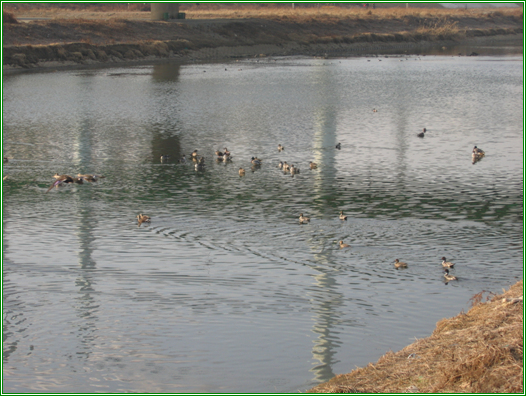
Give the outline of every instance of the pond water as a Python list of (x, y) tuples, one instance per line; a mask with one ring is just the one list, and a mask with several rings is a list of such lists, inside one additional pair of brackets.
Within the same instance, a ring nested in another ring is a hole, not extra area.
[[(426, 56), (331, 59), (282, 58), (181, 66), (175, 64), (6, 76), (3, 87), (3, 148), (9, 159), (3, 170), (3, 275), (3, 392), (301, 392), (340, 373), (345, 373), (431, 334), (437, 321), (468, 309), (470, 297), (483, 290), (498, 292), (523, 278), (523, 61), (521, 55), (468, 57)], [(56, 174), (92, 173), (106, 176), (95, 183), (67, 185), (46, 192)], [(193, 164), (178, 164), (178, 158), (195, 150), (205, 157), (205, 170), (196, 172)], [(444, 284), (441, 256), (456, 263), (452, 272), (460, 280)], [(280, 160), (297, 165), (301, 172), (293, 177), (277, 168)], [(233, 161), (216, 163), (213, 152), (228, 147)], [(486, 151), (484, 159), (472, 165), (471, 152), (474, 144)], [(138, 226), (135, 218), (140, 212), (151, 216), (151, 223)], [(396, 257), (410, 265), (406, 270), (393, 269)], [(264, 160), (260, 168), (250, 169), (253, 155)], [(299, 225), (300, 212), (312, 218), (309, 224)], [(349, 217), (345, 222), (337, 218), (340, 209)], [(318, 163), (318, 169), (309, 170), (309, 161)], [(352, 245), (339, 250), (338, 240)], [(247, 169), (244, 178), (237, 175), (240, 167)], [(425, 138), (415, 136), (425, 127)], [(161, 154), (172, 156), (162, 163)]]

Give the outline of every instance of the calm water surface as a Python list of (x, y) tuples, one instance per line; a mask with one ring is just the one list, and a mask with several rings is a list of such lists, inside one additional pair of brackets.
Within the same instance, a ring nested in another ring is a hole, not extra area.
[[(297, 392), (379, 358), (386, 350), (396, 350), (431, 333), (437, 321), (469, 307), (469, 297), (482, 290), (500, 291), (523, 277), (523, 56), (491, 57), (414, 56), (406, 58), (303, 59), (296, 58), (185, 66), (169, 65), (11, 76), (3, 78), (3, 148), (10, 161), (4, 165), (3, 200), (3, 371), (5, 392)], [(107, 177), (96, 183), (65, 186), (45, 193), (55, 174), (97, 173)], [(193, 165), (177, 164), (177, 158), (196, 149), (207, 159), (206, 170), (195, 172)], [(457, 282), (444, 284), (440, 258), (444, 256), (456, 263)], [(226, 146), (232, 153), (233, 163), (215, 163), (213, 152)], [(277, 169), (279, 160), (297, 165), (302, 172), (293, 178)], [(472, 165), (471, 150), (475, 144), (486, 151), (486, 157)], [(134, 217), (140, 212), (152, 216), (152, 222), (138, 227)], [(249, 169), (252, 155), (264, 159), (260, 169)], [(394, 270), (395, 257), (410, 264), (407, 270)], [(310, 225), (298, 225), (299, 212), (311, 217)], [(352, 248), (339, 250), (337, 240), (344, 240)], [(429, 131), (423, 139), (415, 136), (424, 126)], [(347, 222), (337, 219), (341, 209), (349, 216)], [(317, 171), (308, 169), (309, 160), (319, 163)], [(160, 163), (160, 154), (172, 155), (168, 162)], [(245, 178), (238, 175), (239, 166), (247, 170)]]

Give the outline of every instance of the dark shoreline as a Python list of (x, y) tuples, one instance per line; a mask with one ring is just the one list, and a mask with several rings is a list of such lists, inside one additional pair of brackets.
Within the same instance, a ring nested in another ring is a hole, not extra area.
[[(158, 41), (126, 44), (98, 45), (79, 43), (34, 46), (30, 45), (3, 47), (3, 74), (8, 75), (30, 72), (42, 72), (96, 68), (132, 66), (174, 62), (183, 64), (225, 61), (258, 57), (300, 56), (329, 58), (342, 57), (390, 55), (452, 55), (456, 56), (485, 55), (489, 47), (494, 47), (491, 53), (499, 52), (503, 54), (523, 54), (523, 37), (521, 28), (520, 34), (510, 31), (503, 35), (489, 35), (459, 39), (415, 41), (413, 37), (395, 37), (393, 41), (362, 41), (350, 43), (305, 43), (291, 42), (280, 44), (266, 44), (206, 47), (190, 50), (188, 40)], [(484, 47), (477, 51), (469, 50), (476, 47)]]

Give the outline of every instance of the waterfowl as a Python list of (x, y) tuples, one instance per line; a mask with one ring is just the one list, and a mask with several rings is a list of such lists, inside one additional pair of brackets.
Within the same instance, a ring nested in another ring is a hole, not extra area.
[(224, 153), (223, 153), (218, 150), (215, 152), (215, 155), (218, 157), (223, 157)]
[(482, 155), (482, 156), (486, 154), (485, 153), (482, 149), (477, 148), (477, 146), (474, 146), (473, 150), (473, 154)]
[(223, 154), (227, 156), (230, 156), (231, 154), (225, 146)]
[(340, 150), (341, 148), (341, 143), (339, 143), (335, 146), (336, 148), (336, 149)]
[(288, 165), (286, 161), (283, 164), (283, 170), (287, 172), (290, 170), (290, 166)]
[(394, 267), (398, 269), (399, 268), (406, 268), (408, 267), (407, 263), (403, 262), (400, 262), (399, 259), (395, 259), (394, 266)]
[(350, 246), (350, 245), (345, 243), (341, 240), (340, 239), (339, 244), (340, 249), (345, 248), (351, 247)]
[(458, 280), (458, 278), (454, 276), (449, 274), (449, 269), (446, 268), (444, 273), (444, 277), (447, 281)]
[(282, 169), (283, 169), (283, 163), (281, 160), (278, 165), (279, 168)]
[(339, 219), (342, 220), (347, 220), (347, 216), (345, 216), (343, 215), (343, 211), (340, 211)]
[(187, 161), (185, 154), (182, 154), (184, 155), (180, 158), (179, 162), (182, 163), (186, 163)]
[(245, 176), (245, 171), (244, 169), (240, 167), (239, 170), (239, 172), (238, 172), (240, 176)]
[(201, 170), (203, 170), (205, 166), (204, 161), (204, 157), (200, 157), (196, 164), (195, 165), (195, 169), (196, 171)]
[(292, 176), (293, 175), (297, 173), (298, 173), (298, 171), (294, 165), (292, 163), (289, 169)]
[(261, 160), (256, 157), (252, 157), (251, 159), (251, 163), (256, 166), (262, 165), (261, 164)]
[(316, 169), (318, 165), (316, 164), (318, 163), (310, 162), (309, 163), (310, 169)]
[(310, 221), (310, 218), (305, 216), (304, 217), (302, 212), (299, 217), (299, 220), (300, 224), (306, 223)]
[(82, 174), (77, 174), (77, 178), (82, 179), (88, 182), (95, 182), (100, 178), (105, 178), (105, 176), (100, 175)]
[(281, 152), (284, 148), (281, 144), (278, 144), (278, 151)]
[(424, 127), (422, 132), (417, 134), (417, 137), (422, 137), (422, 138), (424, 137), (426, 132), (426, 127), (425, 129)]
[(198, 154), (197, 153), (198, 150), (197, 149), (193, 151), (190, 155), (192, 159), (192, 160), (196, 161), (197, 159)]
[(440, 258), (444, 261), (442, 261), (442, 266), (446, 268), (453, 268), (455, 264), (451, 262), (447, 262), (446, 257), (444, 257)]
[(373, 108), (373, 112), (377, 112), (377, 109)]
[(167, 160), (171, 157), (170, 156), (162, 154), (161, 153), (160, 160), (162, 162)]
[(151, 223), (150, 222), (151, 218), (149, 216), (141, 214), (140, 214), (138, 215), (137, 216), (138, 224), (139, 228), (141, 224), (145, 222)]
[(50, 186), (46, 192), (47, 194), (53, 187), (57, 187), (60, 185), (64, 183), (73, 183), (80, 179), (74, 178), (68, 175), (59, 175), (57, 172), (53, 177), (56, 179), (54, 183)]

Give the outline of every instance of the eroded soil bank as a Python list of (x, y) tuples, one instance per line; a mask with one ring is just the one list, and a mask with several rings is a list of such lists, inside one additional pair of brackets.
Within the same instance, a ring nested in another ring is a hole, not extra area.
[(474, 40), (493, 40), (505, 36), (508, 40), (523, 41), (522, 17), (497, 15), (489, 18), (458, 17), (451, 19), (408, 16), (385, 20), (346, 19), (300, 22), (262, 19), (216, 20), (190, 20), (163, 22), (115, 19), (105, 20), (48, 20), (4, 25), (3, 52), (3, 71), (71, 68), (93, 64), (140, 63), (171, 60), (190, 61), (206, 61), (259, 56), (285, 56), (296, 55), (329, 57), (334, 56), (351, 56), (357, 54), (379, 54), (397, 51), (416, 54), (423, 48), (437, 47)]

